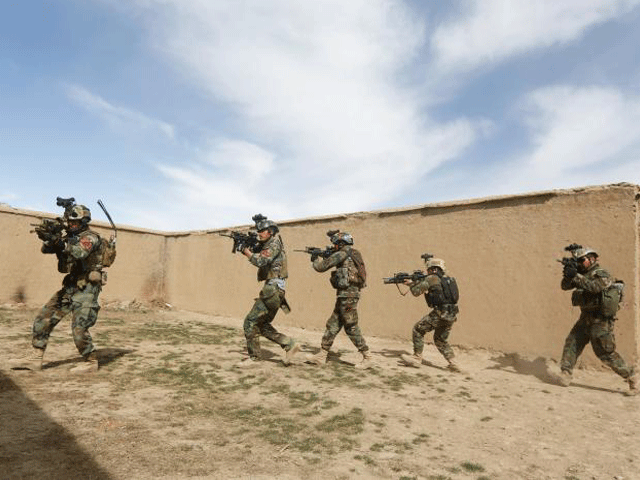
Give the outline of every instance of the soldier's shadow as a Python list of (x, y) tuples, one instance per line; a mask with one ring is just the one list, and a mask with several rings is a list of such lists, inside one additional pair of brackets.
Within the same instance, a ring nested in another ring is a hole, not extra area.
[[(275, 363), (281, 362), (282, 356), (266, 348), (260, 348), (260, 360)], [(247, 357), (247, 350), (244, 348), (235, 348), (227, 350), (230, 353), (236, 353), (243, 357)]]
[(486, 368), (489, 369), (501, 370), (517, 374), (533, 376), (546, 383), (557, 384), (556, 377), (549, 371), (546, 359), (539, 357), (533, 360), (529, 360), (522, 357), (517, 353), (506, 353), (492, 357), (490, 360), (496, 364)]
[[(401, 350), (383, 349), (373, 353), (378, 354), (386, 358), (396, 358), (398, 366), (408, 367), (407, 363), (400, 357), (403, 355), (412, 355), (412, 352), (405, 350)], [(448, 371), (447, 367), (440, 366), (433, 363), (425, 359), (422, 360), (422, 365), (428, 366), (428, 367), (444, 371)]]
[[(550, 371), (546, 359), (539, 357), (534, 360), (528, 360), (523, 358), (518, 353), (504, 354), (491, 358), (497, 364), (487, 369), (496, 369), (518, 374), (534, 376), (543, 382), (552, 385), (561, 386), (557, 375)], [(596, 391), (600, 391), (614, 393), (620, 393), (620, 391), (607, 388), (575, 383), (571, 383), (571, 387), (577, 387)]]
[[(353, 362), (346, 361), (342, 359), (342, 352), (332, 350), (328, 355), (326, 365), (336, 365), (352, 367), (355, 366)], [(318, 354), (321, 350), (321, 348), (313, 347), (309, 347), (308, 345), (304, 345), (301, 349), (301, 352), (304, 352), (306, 354), (313, 355)], [(306, 360), (304, 363), (307, 364)]]
[[(95, 353), (98, 360), (98, 366), (102, 367), (111, 363), (117, 359), (127, 354), (133, 353), (136, 350), (130, 349), (108, 348), (103, 348), (101, 349), (96, 349)], [(43, 369), (57, 368), (66, 365), (80, 363), (84, 361), (81, 356), (53, 361), (43, 364)]]

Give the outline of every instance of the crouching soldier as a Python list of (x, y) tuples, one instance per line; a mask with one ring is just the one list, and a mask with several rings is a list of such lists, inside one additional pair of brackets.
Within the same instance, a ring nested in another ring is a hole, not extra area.
[[(46, 220), (34, 230), (43, 241), (42, 253), (55, 253), (58, 259), (58, 269), (60, 273), (66, 273), (61, 287), (43, 307), (35, 319), (32, 328), (32, 350), (23, 358), (8, 360), (11, 368), (41, 369), (50, 334), (58, 323), (68, 314), (72, 314), (72, 333), (76, 348), (85, 361), (71, 370), (80, 372), (98, 370), (98, 361), (89, 328), (95, 325), (100, 307), (97, 301), (106, 277), (103, 268), (110, 266), (115, 257), (115, 240), (102, 239), (99, 234), (89, 229), (91, 213), (87, 206), (73, 204), (73, 199), (58, 199), (58, 206), (66, 201), (64, 218), (58, 219), (59, 227), (56, 232), (55, 222)], [(42, 226), (54, 226), (53, 231)]]
[(448, 362), (449, 369), (460, 372), (453, 350), (448, 342), (448, 338), (459, 311), (457, 304), (459, 296), (455, 278), (446, 276), (445, 263), (442, 259), (434, 258), (427, 254), (422, 256), (426, 260), (427, 275), (415, 281), (407, 279), (403, 282), (409, 286), (414, 297), (424, 294), (428, 306), (432, 308), (430, 312), (414, 325), (412, 333), (413, 347), (413, 355), (402, 354), (402, 358), (408, 366), (421, 367), (424, 345), (424, 337), (427, 332), (434, 331), (434, 343), (438, 350)]
[(598, 265), (598, 255), (595, 250), (572, 244), (564, 249), (571, 252), (572, 256), (564, 261), (563, 276), (561, 283), (562, 290), (572, 290), (572, 305), (580, 307), (581, 314), (565, 340), (560, 366), (561, 370), (559, 381), (562, 386), (569, 386), (572, 379), (572, 372), (578, 358), (587, 344), (591, 343), (594, 352), (601, 361), (628, 382), (630, 388), (627, 394), (633, 396), (640, 392), (640, 376), (616, 351), (614, 332), (614, 325), (620, 304), (623, 282), (614, 281), (609, 273)]
[(353, 247), (353, 237), (348, 233), (334, 230), (327, 233), (332, 244), (325, 255), (321, 255), (313, 260), (313, 268), (318, 272), (324, 272), (330, 269), (335, 268), (331, 273), (330, 281), (337, 294), (335, 306), (332, 314), (326, 324), (326, 329), (321, 341), (321, 349), (318, 354), (308, 357), (307, 362), (318, 365), (324, 364), (327, 360), (332, 345), (337, 335), (342, 328), (362, 356), (362, 361), (354, 365), (358, 368), (372, 368), (371, 356), (369, 349), (362, 335), (358, 322), (357, 306), (360, 296), (360, 290), (366, 286), (366, 272), (364, 263), (360, 252)]

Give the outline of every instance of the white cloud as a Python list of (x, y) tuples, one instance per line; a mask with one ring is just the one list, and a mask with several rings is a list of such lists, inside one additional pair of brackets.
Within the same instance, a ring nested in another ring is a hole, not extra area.
[(541, 0), (533, 1), (511, 0), (473, 0), (469, 9), (468, 15), (461, 19), (457, 18), (449, 23), (439, 26), (434, 33), (432, 40), (432, 49), (436, 58), (436, 63), (441, 71), (467, 70), (501, 61), (508, 57), (541, 47), (549, 47), (555, 44), (565, 44), (580, 38), (587, 28), (623, 15), (639, 4), (640, 0)]
[(98, 116), (115, 128), (119, 128), (129, 130), (133, 129), (138, 130), (147, 130), (158, 131), (164, 136), (170, 139), (174, 139), (174, 127), (167, 123), (147, 116), (139, 112), (122, 107), (113, 105), (101, 97), (92, 93), (83, 87), (76, 85), (66, 85), (66, 91), (68, 98), (75, 102), (86, 110)]
[(540, 89), (529, 94), (523, 101), (523, 120), (529, 131), (531, 142), (531, 149), (527, 154), (514, 158), (510, 165), (502, 167), (495, 177), (496, 193), (512, 193), (553, 188), (563, 188), (587, 185), (626, 182), (640, 183), (640, 96), (625, 94), (615, 88), (554, 86)]
[[(278, 198), (271, 207), (285, 215), (295, 216), (365, 209), (383, 203), (435, 167), (460, 155), (477, 138), (479, 124), (463, 118), (440, 125), (424, 115), (422, 97), (401, 87), (398, 77), (403, 67), (410, 66), (426, 41), (425, 25), (401, 1), (369, 0), (301, 2), (292, 0), (254, 1), (146, 0), (138, 2), (138, 15), (154, 18), (148, 24), (154, 46), (213, 98), (233, 106), (234, 121), (245, 126), (234, 145), (253, 143), (255, 149), (266, 149), (259, 155), (245, 149), (235, 152), (234, 161), (246, 162), (245, 175), (228, 171), (229, 161), (218, 145), (212, 149), (213, 161), (208, 164), (200, 157), (191, 163), (159, 168), (193, 202), (237, 208), (238, 203), (252, 210), (270, 197)], [(239, 199), (217, 192), (235, 191)]]
[(9, 192), (0, 192), (0, 203), (9, 203), (18, 199), (19, 199), (19, 195)]

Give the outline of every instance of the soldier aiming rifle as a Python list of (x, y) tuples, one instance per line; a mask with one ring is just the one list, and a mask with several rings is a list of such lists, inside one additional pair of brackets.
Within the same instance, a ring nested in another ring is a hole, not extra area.
[(115, 243), (116, 228), (101, 201), (97, 202), (105, 212), (114, 230), (115, 234), (110, 240), (104, 239), (96, 232), (90, 230), (91, 212), (86, 206), (76, 204), (74, 198), (57, 198), (57, 205), (65, 209), (64, 215), (53, 220), (45, 219), (33, 230), (42, 241), (42, 252), (46, 254), (56, 253), (58, 261), (58, 272), (66, 274), (62, 282), (62, 287), (44, 306), (34, 320), (32, 331), (32, 349), (22, 358), (10, 359), (9, 363), (12, 367), (32, 370), (40, 370), (50, 334), (58, 323), (68, 314), (72, 314), (72, 331), (74, 342), (84, 362), (72, 369), (76, 371), (98, 370), (98, 361), (89, 328), (96, 324), (99, 308), (98, 297), (106, 280), (106, 274), (103, 270), (114, 262), (116, 254)]

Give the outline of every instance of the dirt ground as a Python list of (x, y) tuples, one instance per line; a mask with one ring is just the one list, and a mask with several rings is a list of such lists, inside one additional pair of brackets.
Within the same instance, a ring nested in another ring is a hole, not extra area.
[(514, 354), (455, 348), (464, 373), (451, 373), (432, 344), (427, 345), (424, 365), (418, 369), (403, 366), (398, 355), (410, 352), (409, 331), (404, 342), (366, 336), (366, 322), (362, 327), (377, 366), (367, 372), (352, 369), (359, 355), (342, 332), (326, 367), (303, 364), (304, 353), (317, 353), (322, 332), (280, 327), (306, 345), (294, 365), (284, 367), (280, 348), (262, 339), (266, 360), (250, 370), (236, 367), (245, 349), (240, 320), (180, 311), (103, 309), (92, 333), (99, 350), (100, 369), (90, 374), (74, 374), (69, 371), (78, 361), (66, 318), (53, 333), (41, 373), (7, 369), (5, 360), (27, 349), (34, 309), (6, 306), (0, 309), (0, 451), (0, 479), (194, 479), (217, 478), (266, 479), (334, 479), (369, 478), (450, 480), (545, 479), (640, 479), (640, 397), (624, 397), (627, 385), (611, 371), (578, 369), (569, 388), (554, 385), (551, 376), (558, 366), (542, 358), (526, 359)]

